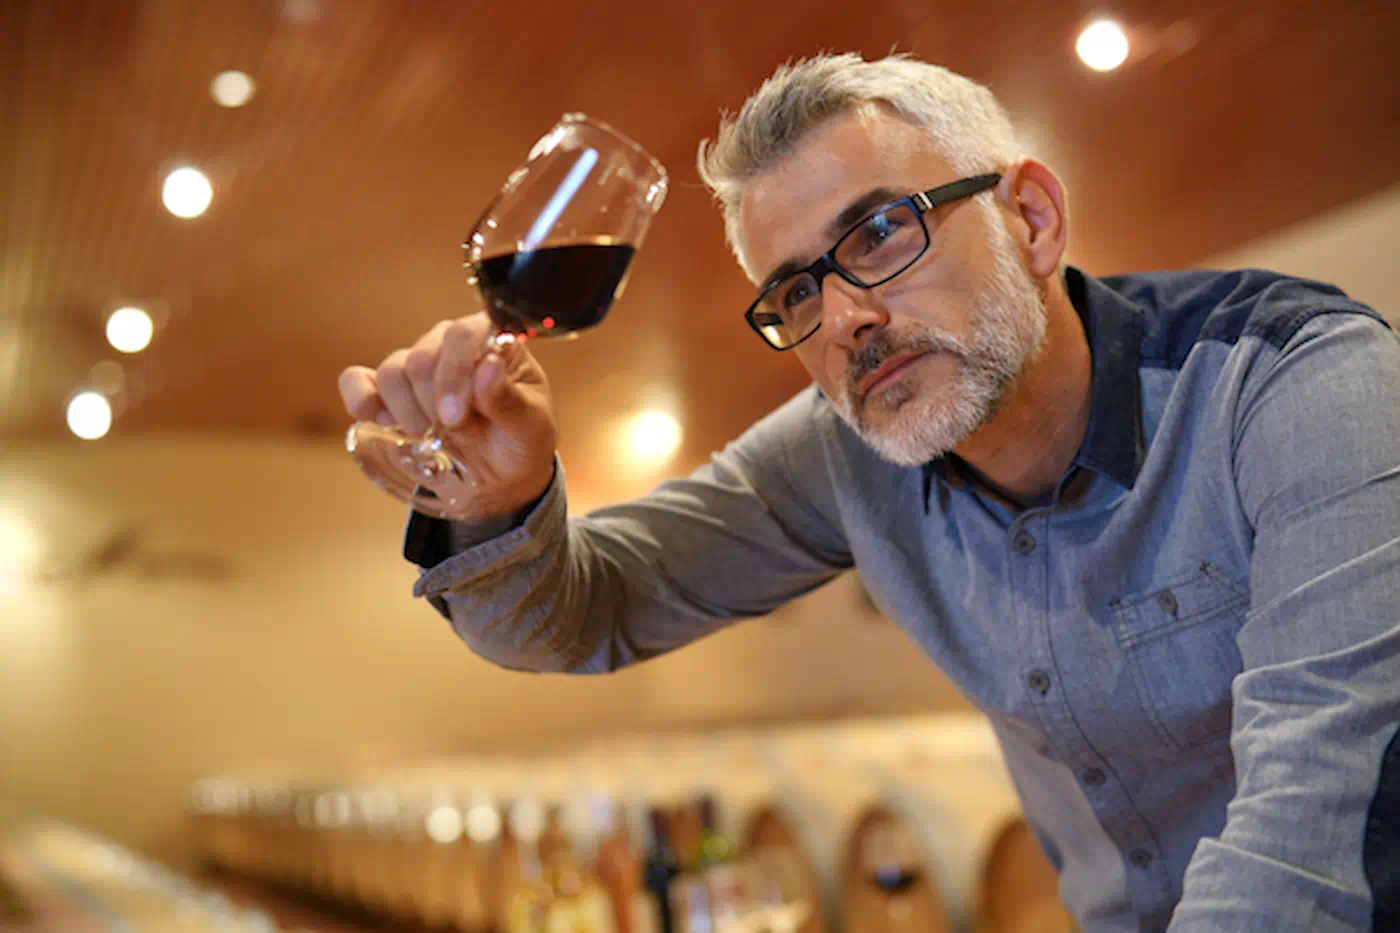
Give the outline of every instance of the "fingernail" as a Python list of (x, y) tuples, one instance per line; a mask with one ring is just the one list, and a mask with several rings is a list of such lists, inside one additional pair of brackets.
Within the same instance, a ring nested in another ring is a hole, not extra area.
[(486, 386), (492, 386), (499, 378), (502, 367), (502, 362), (500, 356), (493, 352), (485, 357), (481, 365)]
[(461, 404), (455, 396), (447, 395), (439, 401), (439, 415), (442, 422), (448, 425), (456, 425), (461, 418)]

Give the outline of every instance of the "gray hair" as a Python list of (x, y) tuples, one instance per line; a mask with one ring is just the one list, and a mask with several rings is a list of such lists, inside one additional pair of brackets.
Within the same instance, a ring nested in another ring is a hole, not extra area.
[(745, 183), (775, 166), (814, 128), (867, 102), (883, 104), (929, 133), (936, 151), (961, 175), (972, 175), (1010, 164), (1023, 157), (1008, 115), (988, 88), (942, 67), (917, 60), (901, 53), (868, 62), (855, 53), (821, 55), (781, 65), (746, 101), (737, 116), (724, 112), (715, 142), (701, 141), (697, 158), (698, 172), (723, 210), (726, 238), (745, 273), (756, 280), (738, 237), (738, 220)]

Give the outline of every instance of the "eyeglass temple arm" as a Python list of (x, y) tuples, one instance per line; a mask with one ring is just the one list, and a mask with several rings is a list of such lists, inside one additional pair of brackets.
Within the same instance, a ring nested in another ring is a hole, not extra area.
[(1002, 178), (1001, 173), (989, 173), (970, 177), (945, 185), (914, 194), (912, 199), (922, 212), (926, 212), (942, 204), (952, 202), (990, 188), (997, 184)]

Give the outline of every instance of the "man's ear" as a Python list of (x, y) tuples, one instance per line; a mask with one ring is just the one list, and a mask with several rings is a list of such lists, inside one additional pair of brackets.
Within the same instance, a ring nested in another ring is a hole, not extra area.
[(1045, 164), (1033, 159), (1025, 159), (1007, 169), (996, 189), (998, 199), (1014, 220), (1009, 225), (1013, 236), (1025, 255), (1031, 275), (1043, 280), (1056, 274), (1067, 247), (1068, 227), (1065, 189), (1056, 175)]

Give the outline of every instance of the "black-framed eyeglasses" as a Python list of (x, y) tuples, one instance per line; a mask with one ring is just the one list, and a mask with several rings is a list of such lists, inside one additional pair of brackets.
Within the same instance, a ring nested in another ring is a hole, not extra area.
[(779, 350), (791, 349), (807, 339), (819, 329), (822, 319), (821, 287), (824, 277), (831, 273), (864, 290), (886, 283), (911, 267), (927, 250), (932, 239), (924, 215), (938, 207), (968, 197), (995, 186), (1002, 177), (998, 172), (969, 177), (911, 195), (876, 209), (839, 238), (834, 246), (810, 265), (766, 286), (744, 315), (748, 323), (772, 348)]

